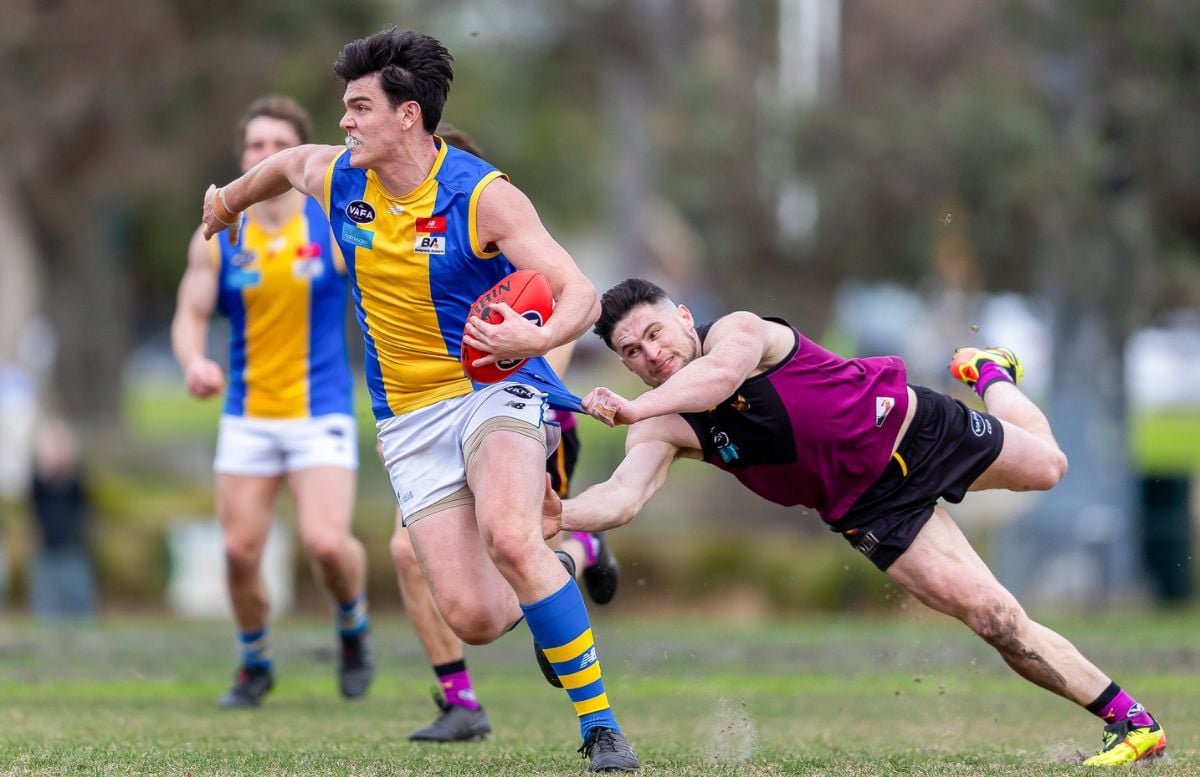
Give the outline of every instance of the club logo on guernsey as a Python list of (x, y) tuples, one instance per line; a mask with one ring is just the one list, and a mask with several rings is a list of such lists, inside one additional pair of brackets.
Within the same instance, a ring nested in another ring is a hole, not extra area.
[(376, 213), (372, 205), (362, 200), (354, 200), (346, 206), (345, 211), (347, 218), (358, 224), (367, 224), (373, 222), (376, 217)]
[(875, 397), (875, 410), (876, 428), (881, 428), (895, 405), (895, 399), (892, 397)]

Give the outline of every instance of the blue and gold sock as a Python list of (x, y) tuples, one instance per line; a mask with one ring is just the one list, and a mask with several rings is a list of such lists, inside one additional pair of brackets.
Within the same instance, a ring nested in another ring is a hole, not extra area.
[(560, 590), (541, 600), (521, 607), (534, 638), (554, 667), (575, 708), (583, 738), (594, 727), (604, 727), (620, 731), (608, 703), (589, 620), (581, 593), (575, 580), (570, 579)]
[(268, 629), (264, 626), (261, 630), (239, 633), (239, 640), (242, 665), (247, 668), (254, 669), (270, 669), (272, 665), (272, 660), (269, 653), (267, 638)]
[(336, 624), (340, 637), (356, 637), (367, 631), (369, 627), (369, 620), (367, 612), (367, 604), (365, 595), (361, 595), (346, 603), (336, 602), (337, 613)]

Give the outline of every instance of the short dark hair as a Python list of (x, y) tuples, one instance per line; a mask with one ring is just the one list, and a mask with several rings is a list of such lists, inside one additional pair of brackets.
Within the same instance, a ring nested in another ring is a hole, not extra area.
[(442, 123), (437, 129), (435, 134), (442, 138), (449, 145), (481, 158), (483, 156), (482, 151), (472, 136), (465, 131), (448, 123)]
[(255, 118), (267, 117), (288, 122), (295, 130), (302, 145), (308, 143), (312, 134), (312, 121), (308, 112), (296, 101), (289, 97), (278, 95), (267, 95), (253, 101), (239, 121), (235, 143), (236, 156), (240, 157), (245, 147), (245, 134), (249, 123)]
[(420, 106), (425, 130), (432, 134), (440, 121), (453, 76), (452, 56), (442, 43), (431, 36), (391, 26), (366, 38), (356, 40), (344, 45), (334, 65), (335, 74), (346, 83), (379, 72), (382, 86), (393, 109), (407, 101), (416, 101)]
[(645, 304), (656, 305), (665, 300), (670, 300), (669, 296), (662, 288), (651, 282), (640, 278), (628, 278), (605, 292), (601, 298), (601, 313), (593, 329), (593, 333), (602, 338), (607, 345), (612, 348), (611, 336), (616, 325), (633, 309)]

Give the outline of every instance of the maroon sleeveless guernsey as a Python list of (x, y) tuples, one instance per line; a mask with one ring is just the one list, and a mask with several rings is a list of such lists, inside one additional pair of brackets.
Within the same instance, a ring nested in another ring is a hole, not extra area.
[[(801, 505), (815, 509), (826, 523), (836, 523), (871, 484), (883, 474), (908, 406), (906, 367), (896, 356), (844, 359), (814, 343), (792, 328), (797, 343), (789, 355), (766, 372), (745, 380), (734, 394), (709, 411), (681, 414), (699, 437), (705, 461), (733, 474), (747, 488), (770, 501), (787, 506)], [(697, 327), (702, 344), (712, 324)], [(781, 319), (766, 320), (792, 327)]]

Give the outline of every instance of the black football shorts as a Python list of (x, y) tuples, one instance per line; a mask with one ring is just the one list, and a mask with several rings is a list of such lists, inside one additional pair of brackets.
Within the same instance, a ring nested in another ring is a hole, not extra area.
[(959, 400), (921, 386), (913, 386), (918, 406), (910, 425), (882, 475), (830, 529), (840, 533), (880, 569), (885, 570), (907, 550), (931, 515), (938, 499), (960, 503), (971, 485), (997, 458), (1003, 446), (1003, 428), (998, 418), (970, 408)]

